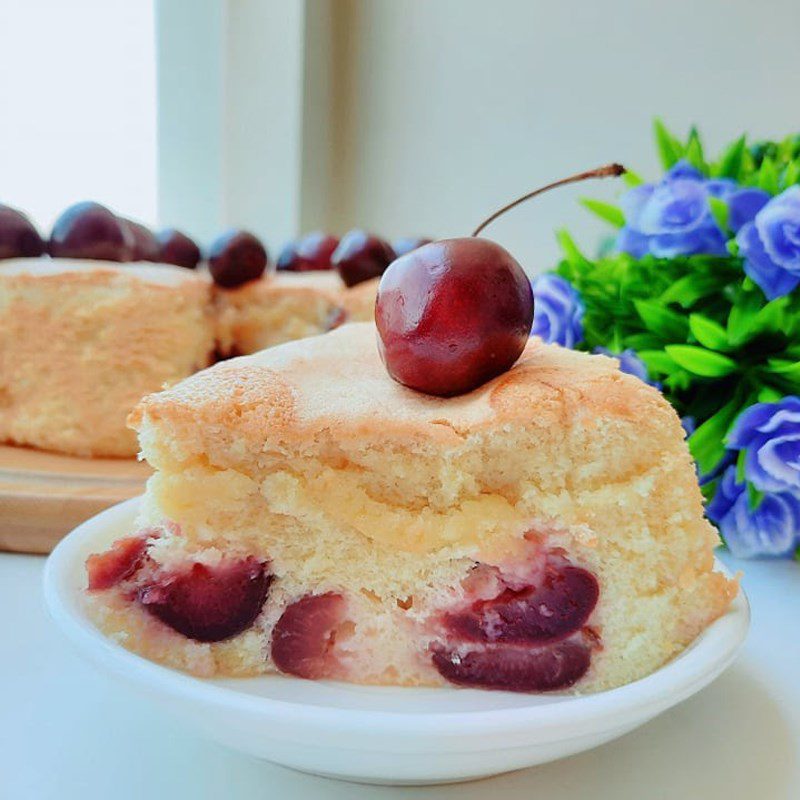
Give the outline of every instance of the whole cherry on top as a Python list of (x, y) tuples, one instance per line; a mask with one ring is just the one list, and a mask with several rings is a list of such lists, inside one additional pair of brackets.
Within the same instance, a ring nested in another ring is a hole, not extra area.
[(556, 181), (527, 194), (500, 209), (479, 225), (470, 237), (436, 241), (413, 250), (392, 262), (383, 274), (377, 292), (375, 315), (380, 355), (391, 377), (405, 386), (430, 395), (449, 397), (469, 392), (509, 369), (521, 355), (530, 335), (533, 320), (534, 302), (530, 281), (518, 262), (501, 245), (477, 237), (479, 233), (499, 216), (522, 202), (555, 187), (588, 179), (619, 176), (626, 171), (620, 164), (612, 164)]

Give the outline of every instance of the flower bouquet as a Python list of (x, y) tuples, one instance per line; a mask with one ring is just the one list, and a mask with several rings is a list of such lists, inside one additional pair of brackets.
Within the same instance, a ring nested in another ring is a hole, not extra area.
[(707, 160), (699, 134), (694, 128), (684, 143), (655, 121), (656, 142), (666, 174), (656, 183), (646, 183), (632, 172), (624, 175), (628, 186), (618, 206), (587, 199), (582, 204), (616, 228), (595, 259), (584, 254), (565, 230), (557, 234), (565, 256), (555, 271), (534, 279), (536, 310), (533, 333), (565, 346), (617, 356), (623, 369), (660, 388), (681, 416), (707, 502), (707, 516), (716, 524), (729, 549), (738, 557), (800, 555), (800, 396), (800, 237), (800, 136), (748, 145), (744, 135), (728, 146), (717, 160)]

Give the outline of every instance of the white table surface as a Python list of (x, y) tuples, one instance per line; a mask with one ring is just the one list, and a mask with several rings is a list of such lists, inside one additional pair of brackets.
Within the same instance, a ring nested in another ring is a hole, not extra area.
[(361, 786), (300, 774), (228, 751), (196, 736), (156, 708), (142, 703), (79, 659), (52, 624), (43, 609), (40, 585), (44, 558), (0, 553), (0, 799), (5, 800), (184, 800), (258, 798), (304, 799), (419, 798), (566, 800), (589, 798), (593, 800), (795, 800), (800, 797), (800, 565), (786, 562), (739, 562), (725, 558), (730, 567), (746, 569), (744, 584), (752, 603), (753, 623), (750, 637), (738, 662), (709, 688), (635, 732), (593, 751), (532, 769), (472, 783), (438, 787), (404, 788)]

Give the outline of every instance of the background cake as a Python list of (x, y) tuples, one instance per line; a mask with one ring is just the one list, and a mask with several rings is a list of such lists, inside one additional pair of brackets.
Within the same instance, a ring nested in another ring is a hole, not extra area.
[(127, 647), (162, 663), (201, 675), (251, 675), (277, 670), (307, 678), (331, 677), (364, 683), (457, 684), (532, 691), (570, 688), (589, 691), (616, 686), (647, 674), (675, 655), (728, 606), (737, 586), (712, 569), (716, 534), (703, 518), (700, 494), (678, 417), (655, 389), (619, 371), (616, 361), (530, 341), (516, 366), (466, 395), (444, 399), (417, 393), (390, 380), (379, 358), (374, 325), (356, 324), (215, 366), (141, 402), (133, 416), (144, 454), (157, 471), (148, 484), (139, 531), (88, 562), (90, 612), (106, 632)]
[(83, 456), (133, 456), (138, 451), (135, 436), (125, 426), (125, 419), (141, 396), (177, 381), (208, 365), (214, 348), (211, 320), (211, 292), (209, 283), (189, 270), (164, 265), (144, 264), (117, 265), (107, 262), (60, 259), (0, 260), (0, 440)]

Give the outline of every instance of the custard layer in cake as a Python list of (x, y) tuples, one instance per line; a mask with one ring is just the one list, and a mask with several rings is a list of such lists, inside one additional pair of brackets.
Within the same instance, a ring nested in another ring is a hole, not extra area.
[(138, 532), (89, 562), (88, 606), (103, 630), (137, 653), (199, 675), (253, 675), (277, 670), (307, 678), (331, 677), (360, 683), (451, 684), (531, 691), (567, 689), (590, 691), (617, 686), (648, 674), (677, 654), (728, 607), (737, 585), (712, 569), (716, 534), (703, 517), (701, 497), (679, 420), (658, 391), (619, 371), (615, 360), (573, 352), (532, 340), (512, 370), (463, 397), (444, 399), (418, 394), (391, 381), (378, 357), (373, 324), (352, 324), (327, 334), (220, 364), (144, 400), (132, 415), (145, 457), (156, 470), (148, 485)]
[(185, 269), (163, 265), (115, 265), (92, 261), (22, 259), (0, 263), (0, 440), (83, 456), (134, 456), (138, 450), (135, 436), (124, 424), (127, 416), (142, 396), (179, 380), (208, 365), (214, 342), (210, 320), (210, 289), (207, 282)]

